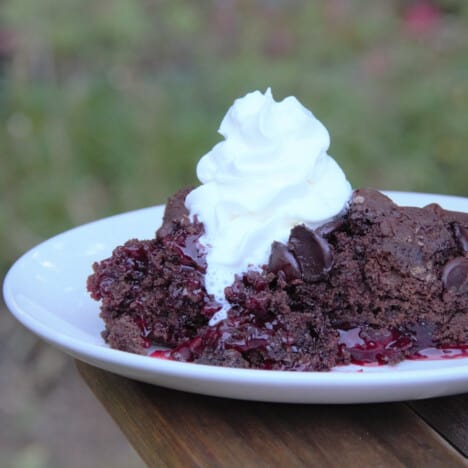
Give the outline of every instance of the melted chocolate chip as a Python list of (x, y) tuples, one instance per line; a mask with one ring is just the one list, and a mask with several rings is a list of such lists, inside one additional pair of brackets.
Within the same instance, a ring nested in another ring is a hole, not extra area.
[(274, 273), (281, 271), (284, 273), (288, 281), (301, 278), (301, 271), (298, 263), (292, 252), (288, 248), (287, 246), (279, 242), (274, 241), (272, 245), (268, 266), (268, 270)]
[(342, 227), (344, 226), (345, 222), (343, 218), (326, 223), (318, 228), (317, 228), (315, 232), (321, 237), (325, 237), (334, 232), (338, 230)]
[(443, 270), (442, 276), (442, 280), (446, 289), (449, 290), (453, 290), (457, 293), (462, 294), (468, 293), (468, 258), (462, 257), (458, 257), (449, 261), (445, 266)]
[(464, 252), (468, 252), (468, 229), (464, 228), (464, 227), (457, 223), (455, 223), (454, 226), (455, 235), (459, 242)]
[(320, 236), (312, 230), (303, 225), (299, 225), (292, 229), (288, 244), (289, 249), (292, 251), (301, 269), (303, 279), (306, 281), (315, 281), (321, 278), (331, 269), (332, 263), (332, 255), (330, 247), (325, 239)]

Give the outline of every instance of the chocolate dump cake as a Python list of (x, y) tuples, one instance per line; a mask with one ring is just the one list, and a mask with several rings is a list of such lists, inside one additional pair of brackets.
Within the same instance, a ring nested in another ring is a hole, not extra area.
[(268, 264), (260, 271), (251, 270), (239, 275), (225, 293), (230, 306), (226, 318), (211, 326), (208, 321), (220, 307), (204, 287), (205, 256), (202, 247), (197, 241), (204, 229), (199, 222), (191, 222), (183, 202), (187, 191), (180, 192), (169, 200), (162, 225), (153, 240), (131, 240), (116, 249), (111, 257), (94, 265), (94, 274), (88, 279), (88, 288), (94, 299), (102, 301), (101, 314), (106, 326), (103, 336), (112, 348), (145, 354), (151, 345), (162, 345), (172, 349), (158, 352), (159, 356), (177, 360), (234, 367), (297, 370), (326, 370), (336, 365), (351, 363), (395, 363), (429, 347), (466, 347), (468, 343), (468, 214), (447, 211), (434, 204), (423, 208), (399, 207), (378, 191), (363, 188), (353, 193), (348, 210), (334, 221), (312, 231), (303, 225), (294, 227), (286, 244), (274, 242)]
[[(167, 201), (163, 222), (152, 240), (132, 240), (116, 248), (110, 258), (95, 263), (87, 285), (92, 297), (101, 302), (101, 316), (105, 324), (104, 339), (112, 348), (174, 360), (243, 368), (317, 371), (348, 363), (394, 364), (406, 358), (419, 358), (427, 348), (457, 349), (468, 356), (468, 213), (446, 211), (436, 204), (421, 208), (398, 206), (377, 190), (363, 189), (353, 191), (337, 163), (328, 155), (329, 135), (324, 126), (293, 97), (275, 103), (269, 90), (264, 94), (254, 92), (236, 101), (221, 123), (220, 132), (225, 138), (200, 160), (196, 172), (203, 185), (179, 192)], [(163, 346), (169, 349), (152, 352), (153, 346)]]

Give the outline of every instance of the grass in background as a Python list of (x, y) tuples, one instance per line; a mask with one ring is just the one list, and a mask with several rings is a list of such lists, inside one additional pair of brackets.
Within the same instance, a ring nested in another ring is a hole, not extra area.
[(271, 86), (276, 100), (293, 94), (327, 126), (333, 139), (330, 153), (337, 159), (355, 186), (468, 195), (468, 4), (462, 0), (401, 2), (330, 1), (319, 4), (297, 0), (284, 5), (274, 1), (195, 2), (176, 0), (168, 2), (53, 0), (6, 0), (1, 8), (0, 51), (3, 56), (0, 86), (0, 267), (2, 273), (19, 254), (41, 240), (64, 229), (114, 213), (160, 203), (180, 186), (196, 183), (195, 162), (221, 138), (215, 133), (222, 117), (234, 99), (250, 91)]

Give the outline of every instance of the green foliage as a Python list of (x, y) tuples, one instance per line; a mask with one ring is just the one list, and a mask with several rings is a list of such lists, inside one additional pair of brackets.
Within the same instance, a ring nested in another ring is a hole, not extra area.
[(338, 160), (355, 186), (449, 193), (468, 196), (468, 131), (468, 10), (464, 1), (444, 1), (424, 31), (413, 30), (397, 3), (382, 0), (374, 2), (272, 2), (191, 2), (187, 0), (140, 2), (133, 0), (6, 0), (1, 8), (0, 32), (5, 30), (14, 37), (9, 63), (0, 71), (0, 241), (4, 247), (0, 256), (0, 272), (20, 253), (42, 239), (74, 225), (117, 212), (163, 202), (177, 187), (196, 183), (195, 162), (221, 138), (215, 133), (222, 117), (234, 99), (250, 91), (271, 86), (277, 100), (293, 93), (325, 123), (332, 136), (331, 154)]

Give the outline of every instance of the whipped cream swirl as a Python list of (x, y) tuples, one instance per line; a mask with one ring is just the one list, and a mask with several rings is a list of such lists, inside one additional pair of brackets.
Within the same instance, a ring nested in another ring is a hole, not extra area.
[(186, 205), (192, 215), (204, 224), (205, 232), (200, 241), (207, 249), (207, 266), (206, 283), (207, 291), (215, 296), (219, 302), (224, 303), (224, 288), (232, 283), (235, 275), (246, 271), (250, 268), (259, 268), (268, 262), (272, 241), (287, 242), (292, 226), (303, 224), (315, 228), (329, 221), (344, 209), (351, 195), (351, 187), (340, 167), (327, 153), (330, 142), (329, 133), (322, 123), (294, 97), (288, 97), (280, 102), (275, 102), (269, 88), (265, 94), (256, 91), (236, 100), (222, 121), (219, 132), (225, 139), (199, 160), (197, 168), (197, 175), (202, 184), (187, 196)]

